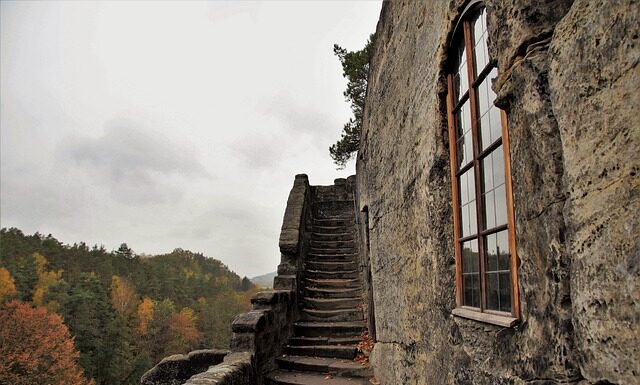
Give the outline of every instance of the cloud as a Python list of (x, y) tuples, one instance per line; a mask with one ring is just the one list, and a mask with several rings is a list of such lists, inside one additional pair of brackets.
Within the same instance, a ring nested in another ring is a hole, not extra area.
[(95, 183), (107, 185), (112, 198), (121, 203), (133, 205), (138, 204), (160, 203), (170, 200), (181, 200), (183, 182), (196, 178), (208, 178), (209, 174), (191, 150), (172, 144), (169, 139), (159, 134), (144, 130), (134, 123), (126, 120), (115, 120), (106, 124), (103, 136), (97, 138), (79, 137), (70, 137), (59, 146), (59, 153), (63, 161), (69, 161), (89, 174)]

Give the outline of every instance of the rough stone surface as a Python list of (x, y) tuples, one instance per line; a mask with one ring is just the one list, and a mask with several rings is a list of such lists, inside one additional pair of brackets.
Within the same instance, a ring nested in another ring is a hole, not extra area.
[(448, 39), (465, 2), (454, 0), (437, 2), (388, 2), (383, 5), (370, 76), (360, 151), (357, 162), (358, 209), (367, 211), (366, 229), (360, 231), (370, 259), (377, 343), (371, 360), (381, 384), (590, 384), (601, 383), (630, 384), (639, 377), (638, 238), (638, 114), (638, 43), (638, 1), (552, 0), (487, 0), (489, 16), (489, 49), (501, 73), (493, 88), (498, 94), (497, 104), (506, 110), (510, 132), (522, 322), (512, 330), (451, 316), (455, 303), (455, 272), (444, 70)]
[(257, 378), (252, 361), (253, 357), (248, 351), (243, 353), (233, 353), (226, 356), (223, 363), (211, 367), (207, 370), (192, 377), (184, 385), (252, 385), (256, 384)]
[(177, 354), (165, 358), (157, 365), (142, 376), (141, 385), (181, 385), (192, 376), (206, 370), (211, 366), (222, 362), (229, 351), (213, 349), (214, 350), (199, 350), (191, 352), (187, 355)]
[(564, 211), (571, 257), (571, 296), (576, 339), (582, 358), (580, 363), (584, 376), (591, 381), (607, 381), (618, 384), (638, 384), (640, 380), (640, 237), (640, 119), (638, 115), (640, 106), (640, 3), (636, 1), (603, 2), (576, 0), (570, 11), (557, 27), (551, 47), (550, 82), (554, 113), (558, 121), (563, 145), (565, 180), (569, 196)]

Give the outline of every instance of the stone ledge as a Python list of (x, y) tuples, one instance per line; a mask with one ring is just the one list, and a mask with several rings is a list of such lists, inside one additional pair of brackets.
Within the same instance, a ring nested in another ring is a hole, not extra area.
[(253, 385), (257, 379), (252, 365), (253, 358), (252, 354), (248, 352), (241, 352), (228, 354), (222, 363), (211, 367), (205, 372), (195, 375), (188, 380), (184, 385)]
[(211, 366), (221, 363), (230, 352), (226, 350), (210, 349), (212, 350), (196, 350), (186, 355), (182, 354), (176, 354), (165, 358), (141, 377), (141, 385), (180, 385), (192, 376), (205, 370)]

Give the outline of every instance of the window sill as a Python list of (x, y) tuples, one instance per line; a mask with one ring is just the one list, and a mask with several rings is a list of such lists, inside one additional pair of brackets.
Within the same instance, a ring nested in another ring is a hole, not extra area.
[(481, 322), (491, 324), (508, 328), (515, 326), (519, 321), (518, 319), (513, 317), (481, 312), (461, 307), (459, 307), (452, 310), (452, 315), (463, 318), (470, 319)]

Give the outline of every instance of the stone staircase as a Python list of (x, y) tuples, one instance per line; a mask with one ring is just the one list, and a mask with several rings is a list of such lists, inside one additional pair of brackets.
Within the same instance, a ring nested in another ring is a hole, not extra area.
[(362, 341), (366, 326), (363, 310), (363, 287), (358, 265), (358, 252), (352, 196), (338, 196), (315, 191), (313, 218), (310, 238), (303, 268), (299, 302), (300, 318), (294, 325), (295, 334), (288, 342), (281, 357), (277, 358), (278, 369), (266, 376), (265, 385), (351, 385), (370, 384), (369, 379), (372, 375), (370, 367), (355, 360), (357, 353), (357, 344)]

